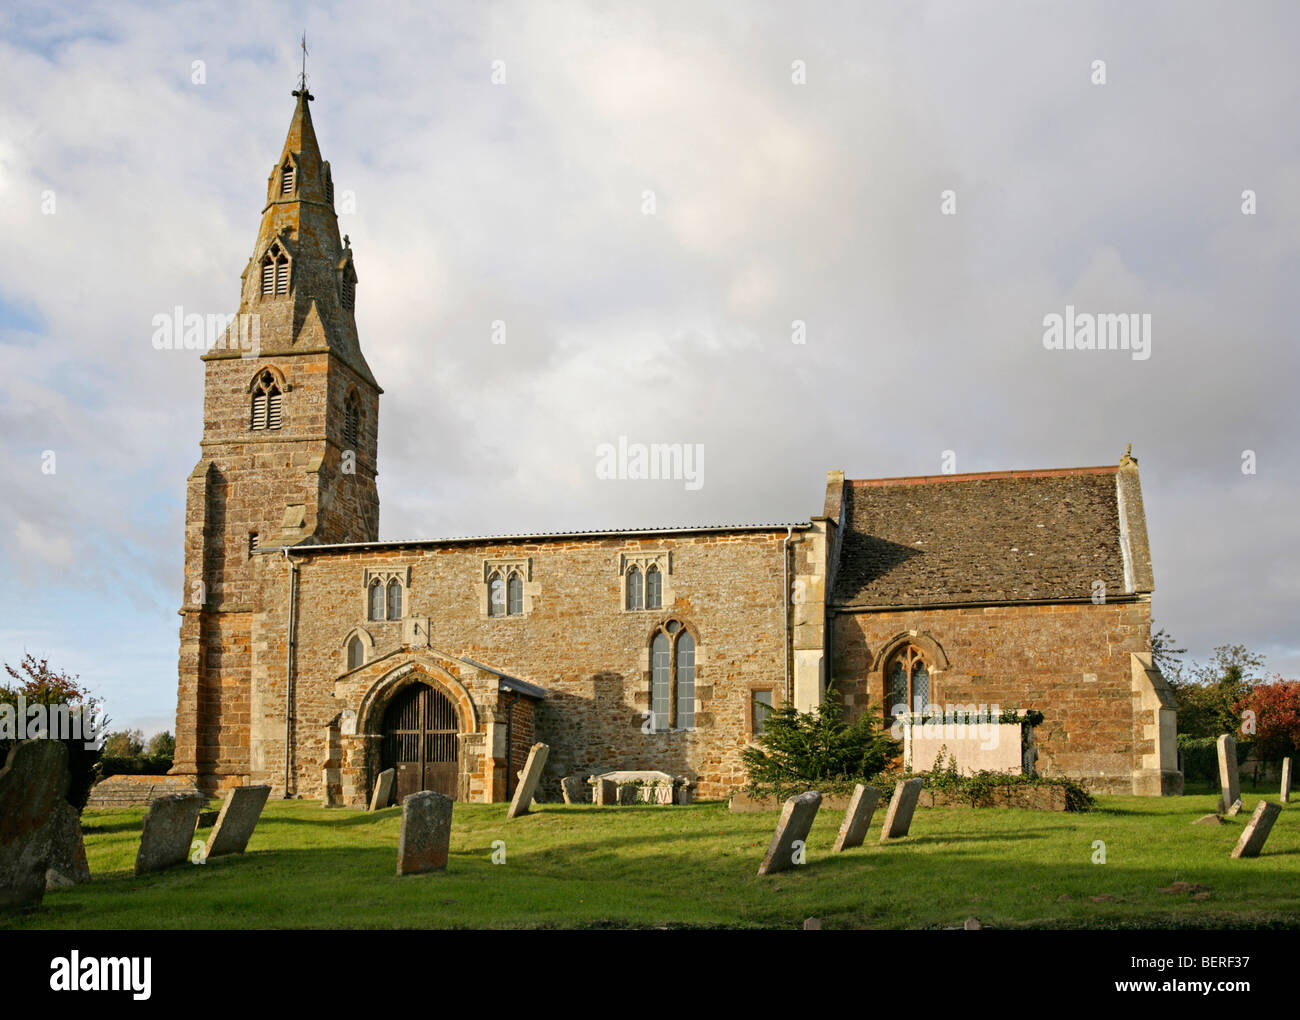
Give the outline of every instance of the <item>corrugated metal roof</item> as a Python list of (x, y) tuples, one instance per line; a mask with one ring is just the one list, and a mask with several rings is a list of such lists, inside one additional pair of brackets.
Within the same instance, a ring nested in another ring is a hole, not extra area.
[(804, 529), (811, 527), (811, 522), (804, 521), (745, 525), (695, 525), (574, 531), (493, 534), (473, 536), (326, 544), (313, 545), (307, 544), (290, 547), (295, 554), (328, 550), (504, 541), (536, 541), (562, 539), (669, 534), (775, 531), (789, 528)]

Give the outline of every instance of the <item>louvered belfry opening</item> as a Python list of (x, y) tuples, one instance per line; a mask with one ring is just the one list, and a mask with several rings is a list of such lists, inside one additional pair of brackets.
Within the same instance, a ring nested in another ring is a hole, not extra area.
[(345, 401), (344, 414), (344, 441), (351, 448), (355, 450), (358, 442), (360, 409), (358, 400), (355, 393), (350, 393)]
[(277, 245), (273, 245), (264, 257), (261, 264), (261, 296), (287, 295), (289, 287), (289, 263), (286, 253)]
[(282, 168), (282, 180), (281, 195), (287, 195), (293, 192), (295, 184), (295, 168), (292, 163), (287, 162)]
[(459, 766), (458, 759), (458, 721), (455, 707), (449, 697), (427, 684), (415, 683), (399, 692), (384, 713), (382, 767), (396, 769), (395, 798), (399, 804), (404, 796), (424, 790), (432, 790), (453, 798), (457, 796)]
[(281, 391), (275, 377), (270, 371), (262, 373), (254, 387), (252, 400), (250, 428), (254, 430), (280, 429), (282, 421)]

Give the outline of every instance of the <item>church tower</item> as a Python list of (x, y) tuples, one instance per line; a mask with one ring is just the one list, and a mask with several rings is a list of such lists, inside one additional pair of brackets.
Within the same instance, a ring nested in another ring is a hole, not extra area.
[(296, 103), (283, 148), (268, 178), (267, 194), (252, 254), (242, 274), (239, 313), (220, 342), (203, 355), (205, 371), (204, 425), (200, 459), (187, 484), (185, 563), (174, 774), (190, 776), (207, 791), (249, 774), (249, 697), (253, 616), (258, 610), (264, 572), (282, 547), (372, 541), (378, 538), (376, 463), (379, 388), (361, 351), (355, 320), (356, 273), (349, 238), (339, 236), (330, 164), (322, 159), (310, 115), (311, 96), (304, 83), (293, 93)]

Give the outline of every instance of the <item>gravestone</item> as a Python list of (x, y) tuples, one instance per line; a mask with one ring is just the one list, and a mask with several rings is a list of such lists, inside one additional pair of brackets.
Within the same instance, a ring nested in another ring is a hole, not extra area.
[(597, 805), (606, 806), (619, 804), (619, 788), (617, 783), (603, 777), (597, 777), (592, 781), (594, 785), (594, 801)]
[(549, 753), (549, 746), (543, 743), (536, 743), (531, 748), (506, 816), (509, 819), (528, 813), (530, 805), (538, 787)]
[(375, 811), (388, 806), (391, 799), (396, 770), (391, 768), (381, 771), (377, 777), (370, 805), (370, 811)]
[(51, 845), (51, 855), (47, 864), (46, 890), (90, 882), (91, 878), (78, 811), (65, 800), (55, 807)]
[(1240, 790), (1238, 766), (1235, 741), (1230, 734), (1222, 734), (1217, 741), (1218, 762), (1223, 809), (1230, 815), (1235, 815), (1240, 809)]
[(58, 807), (64, 803), (69, 783), (66, 746), (60, 741), (41, 739), (18, 741), (10, 750), (0, 774), (0, 910), (39, 906), (46, 890), (47, 872), (57, 834)]
[(1289, 803), (1292, 781), (1292, 758), (1288, 756), (1283, 759), (1282, 764), (1280, 797), (1281, 803)]
[(270, 792), (270, 787), (266, 785), (236, 787), (230, 789), (206, 844), (205, 857), (209, 858), (232, 853), (243, 853), (259, 819)]
[(448, 859), (453, 803), (453, 799), (433, 791), (422, 791), (403, 798), (397, 869), (397, 876), (416, 874), (445, 869)]
[(591, 803), (591, 789), (588, 785), (585, 777), (579, 776), (569, 776), (561, 779), (561, 786), (564, 803), (568, 804)]
[(861, 784), (857, 784), (834, 845), (833, 852), (839, 852), (862, 845), (872, 817), (879, 800), (880, 791), (874, 787)]
[(1281, 812), (1281, 806), (1262, 800), (1258, 805), (1230, 856), (1234, 858), (1252, 858), (1258, 856), (1276, 820)]
[(883, 825), (880, 839), (882, 843), (890, 839), (900, 838), (907, 835), (923, 784), (920, 778), (897, 782)]
[(207, 801), (202, 794), (175, 794), (154, 800), (145, 818), (135, 865), (135, 875), (140, 875), (182, 864), (188, 860), (200, 810)]
[(795, 854), (802, 850), (802, 844), (798, 849), (793, 845), (797, 842), (803, 843), (806, 839), (821, 804), (821, 794), (814, 790), (790, 798), (785, 802), (771, 842), (757, 873), (763, 875), (786, 870), (795, 866)]

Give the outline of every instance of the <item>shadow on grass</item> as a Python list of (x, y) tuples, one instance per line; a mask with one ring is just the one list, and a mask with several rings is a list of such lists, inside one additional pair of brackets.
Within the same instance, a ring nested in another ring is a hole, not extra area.
[(334, 809), (318, 818), (305, 818), (271, 813), (263, 815), (265, 824), (274, 825), (303, 826), (328, 829), (369, 825), (381, 820), (401, 817), (402, 809), (398, 807), (388, 807), (373, 812), (366, 810)]
[(86, 822), (81, 823), (83, 834), (103, 834), (132, 831), (141, 832), (143, 828), (143, 818), (136, 818), (111, 821), (107, 820)]

